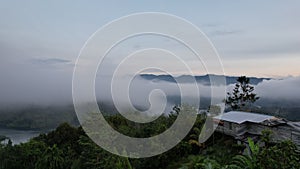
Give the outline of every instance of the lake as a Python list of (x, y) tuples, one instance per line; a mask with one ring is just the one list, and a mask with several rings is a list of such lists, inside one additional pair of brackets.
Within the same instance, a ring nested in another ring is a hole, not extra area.
[(5, 128), (0, 128), (0, 135), (2, 135), (10, 138), (13, 144), (18, 144), (26, 142), (30, 139), (34, 137), (39, 135), (41, 133), (45, 133), (42, 131), (24, 130), (9, 129)]

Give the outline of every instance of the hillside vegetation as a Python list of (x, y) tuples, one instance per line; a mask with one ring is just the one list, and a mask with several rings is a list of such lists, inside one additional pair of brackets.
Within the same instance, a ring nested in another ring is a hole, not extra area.
[[(14, 145), (9, 141), (6, 143), (2, 141), (0, 148), (0, 169), (14, 169), (18, 168), (27, 169), (119, 169), (154, 169), (158, 169), (162, 168), (171, 169), (177, 168), (186, 169), (203, 169), (207, 168), (216, 169), (223, 168), (276, 169), (296, 169), (300, 168), (300, 156), (299, 152), (294, 144), (288, 140), (278, 144), (264, 144), (268, 146), (260, 147), (249, 138), (250, 151), (248, 152), (244, 145), (237, 145), (233, 138), (217, 133), (215, 133), (204, 145), (197, 142), (199, 134), (205, 118), (203, 115), (199, 115), (194, 126), (188, 135), (179, 144), (169, 151), (159, 155), (149, 158), (131, 159), (114, 155), (102, 149), (86, 136), (81, 127), (77, 128), (71, 126), (67, 123), (63, 123), (53, 131), (47, 134), (42, 134), (30, 140), (29, 142), (18, 145)], [(168, 117), (163, 116), (151, 123), (143, 124), (138, 125), (125, 119), (120, 115), (111, 115), (105, 117), (111, 126), (120, 132), (129, 136), (138, 137), (148, 137), (159, 133), (171, 126), (176, 118), (176, 114), (173, 114)], [(6, 137), (1, 137), (3, 141)]]

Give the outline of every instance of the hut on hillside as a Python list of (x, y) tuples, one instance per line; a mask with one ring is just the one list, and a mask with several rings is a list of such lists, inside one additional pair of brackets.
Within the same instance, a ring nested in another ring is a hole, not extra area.
[(213, 119), (217, 132), (220, 132), (232, 136), (236, 139), (240, 141), (246, 141), (248, 137), (250, 137), (255, 140), (258, 140), (262, 134), (262, 131), (266, 130), (270, 130), (272, 132), (271, 137), (271, 142), (278, 142), (289, 139), (293, 141), (296, 145), (300, 147), (300, 122), (294, 122), (288, 121), (284, 119), (273, 116), (249, 112), (231, 111), (215, 117)]

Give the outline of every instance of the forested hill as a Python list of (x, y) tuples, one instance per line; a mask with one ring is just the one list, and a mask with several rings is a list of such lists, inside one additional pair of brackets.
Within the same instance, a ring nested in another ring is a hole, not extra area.
[[(170, 75), (163, 75), (145, 74), (140, 74), (140, 77), (146, 80), (149, 80), (157, 82), (161, 82), (165, 81), (166, 82), (170, 82), (175, 83), (176, 81), (177, 80), (181, 82), (187, 83), (191, 83), (194, 81), (193, 76), (187, 75), (182, 75), (174, 78)], [(233, 76), (229, 76), (217, 75), (209, 74), (211, 75), (206, 74), (208, 75), (196, 76), (194, 76), (197, 82), (203, 85), (211, 85), (210, 78), (218, 78), (225, 77), (227, 85), (236, 83), (236, 79), (239, 77)], [(250, 77), (250, 80), (251, 84), (256, 85), (260, 83), (264, 80), (269, 80), (272, 78), (266, 78)], [(215, 85), (219, 85), (221, 84), (217, 84)]]

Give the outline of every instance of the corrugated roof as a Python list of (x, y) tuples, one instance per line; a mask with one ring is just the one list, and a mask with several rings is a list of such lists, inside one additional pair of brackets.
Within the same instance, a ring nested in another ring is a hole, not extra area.
[(274, 119), (276, 118), (273, 116), (266, 115), (254, 113), (247, 112), (235, 111), (231, 111), (220, 115), (213, 118), (220, 120), (227, 121), (240, 124), (249, 121), (247, 122), (259, 123), (264, 122), (262, 121)]

